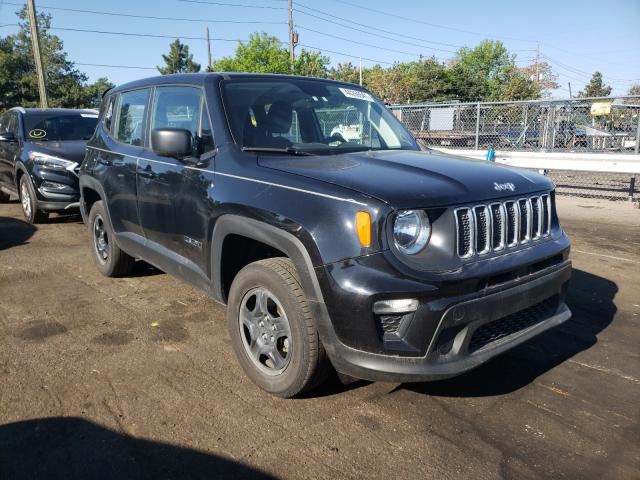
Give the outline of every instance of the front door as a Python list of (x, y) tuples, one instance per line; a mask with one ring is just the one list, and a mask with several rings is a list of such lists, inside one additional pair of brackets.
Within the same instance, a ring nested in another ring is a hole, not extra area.
[(0, 117), (0, 134), (5, 133), (12, 135), (13, 138), (0, 141), (0, 185), (11, 190), (16, 190), (16, 186), (14, 182), (14, 176), (15, 166), (20, 148), (19, 121), (16, 111), (9, 111)]
[(159, 249), (179, 262), (188, 261), (203, 272), (208, 272), (206, 261), (207, 226), (210, 216), (209, 189), (213, 187), (213, 160), (208, 152), (213, 150), (211, 131), (201, 88), (187, 86), (156, 87), (152, 103), (149, 131), (158, 128), (182, 128), (190, 131), (193, 139), (193, 158), (201, 158), (202, 162), (184, 162), (176, 158), (157, 155), (149, 148), (139, 156), (137, 175), (138, 206), (142, 228), (152, 248)]

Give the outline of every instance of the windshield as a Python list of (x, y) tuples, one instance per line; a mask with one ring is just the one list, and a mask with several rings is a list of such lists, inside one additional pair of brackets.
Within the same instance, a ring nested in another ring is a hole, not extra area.
[(98, 115), (89, 112), (87, 113), (30, 113), (24, 116), (24, 127), (27, 140), (58, 141), (88, 140), (93, 134), (97, 123)]
[(400, 149), (417, 150), (416, 142), (397, 119), (374, 97), (362, 88), (317, 80), (306, 79), (274, 78), (259, 79), (252, 78), (227, 80), (222, 83), (222, 93), (230, 128), (236, 143), (245, 149), (283, 150), (290, 153), (299, 152), (323, 155), (372, 150)]

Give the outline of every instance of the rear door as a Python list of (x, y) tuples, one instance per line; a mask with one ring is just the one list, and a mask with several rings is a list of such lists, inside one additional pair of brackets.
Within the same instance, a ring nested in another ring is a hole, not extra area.
[(115, 233), (143, 235), (140, 225), (136, 195), (136, 174), (138, 158), (146, 141), (146, 118), (151, 89), (145, 88), (120, 93), (107, 108), (112, 110), (106, 112), (104, 120), (108, 135), (103, 136), (105, 143), (104, 147), (97, 151), (98, 157), (94, 173), (100, 179), (106, 194), (111, 219)]
[[(165, 252), (181, 263), (181, 257), (190, 261), (202, 271), (207, 272), (205, 249), (208, 219), (210, 218), (208, 189), (213, 187), (213, 159), (204, 160), (196, 166), (191, 162), (187, 164), (176, 158), (157, 155), (149, 148), (142, 153), (138, 163), (138, 204), (142, 228), (147, 239), (155, 243), (155, 249), (163, 247), (171, 252)], [(201, 87), (172, 85), (156, 87), (149, 117), (149, 131), (158, 128), (182, 128), (191, 131), (193, 157), (205, 159), (213, 148), (213, 141)]]

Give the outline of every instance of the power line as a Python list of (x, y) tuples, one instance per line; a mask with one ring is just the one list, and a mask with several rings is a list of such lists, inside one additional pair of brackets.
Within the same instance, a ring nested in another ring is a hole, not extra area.
[[(223, 23), (246, 24), (271, 24), (276, 25), (284, 24), (284, 22), (266, 21), (255, 21), (233, 20), (222, 20), (183, 18), (154, 16), (131, 14), (110, 12), (58, 7), (54, 7), (46, 5), (38, 5), (39, 10), (54, 10), (78, 13), (82, 13), (102, 15), (121, 17), (136, 18), (159, 20), (182, 21), (188, 22), (211, 23)], [(6, 5), (12, 5), (19, 6), (24, 5), (19, 3), (5, 2)]]
[(247, 8), (265, 9), (278, 10), (286, 10), (286, 7), (279, 7), (260, 5), (251, 5), (231, 3), (217, 2), (213, 1), (195, 0), (178, 0), (178, 1), (190, 3), (206, 4), (222, 6), (240, 7)]
[(307, 48), (321, 52), (325, 52), (340, 55), (351, 58), (364, 60), (380, 64), (394, 65), (394, 62), (388, 62), (360, 56), (338, 51), (326, 49), (304, 44), (298, 44), (302, 47)]
[[(176, 39), (176, 38), (188, 40), (206, 40), (206, 37), (198, 37), (178, 35), (145, 34), (140, 33), (120, 32), (85, 29), (80, 29), (64, 27), (50, 27), (50, 30), (72, 31), (74, 32), (91, 33), (126, 36), (157, 38), (161, 38)], [(237, 42), (241, 40), (237, 39), (216, 38), (212, 38), (209, 40), (225, 42)]]
[(111, 68), (135, 69), (148, 70), (155, 70), (158, 68), (154, 67), (145, 67), (135, 66), (123, 65), (101, 64), (87, 63), (73, 62), (75, 65), (86, 66), (104, 67)]
[(391, 49), (363, 42), (361, 42), (347, 38), (323, 32), (306, 27), (298, 24), (297, 26), (302, 29), (318, 34), (337, 39), (347, 41), (351, 43), (357, 44), (370, 47), (376, 48), (376, 49), (389, 51), (394, 53), (398, 53), (415, 57), (422, 55), (420, 53), (401, 51), (402, 50)]
[[(373, 30), (425, 43), (437, 45), (447, 46), (455, 48), (459, 48), (464, 45), (458, 45), (441, 42), (427, 40), (375, 27), (368, 24), (360, 23), (353, 20), (338, 16), (333, 14), (329, 14), (322, 11), (297, 2), (296, 5), (298, 6), (334, 19), (336, 19)], [(334, 24), (334, 20), (329, 20), (301, 10), (294, 9), (299, 13)], [(347, 25), (348, 26), (342, 25), (342, 26), (358, 31), (363, 31)], [(415, 46), (422, 46), (418, 45), (411, 43)], [(363, 32), (366, 33), (372, 34), (369, 32)]]

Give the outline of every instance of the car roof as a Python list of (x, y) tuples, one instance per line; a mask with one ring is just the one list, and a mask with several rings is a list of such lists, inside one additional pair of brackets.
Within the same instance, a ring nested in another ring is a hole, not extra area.
[(215, 78), (220, 79), (243, 78), (258, 78), (263, 79), (267, 78), (280, 79), (302, 79), (329, 82), (344, 85), (348, 85), (353, 88), (358, 86), (354, 84), (322, 78), (312, 77), (303, 77), (294, 75), (280, 74), (267, 74), (255, 73), (233, 72), (208, 72), (204, 73), (198, 73), (176, 74), (160, 75), (130, 82), (120, 85), (108, 91), (109, 94), (139, 88), (157, 85), (170, 84), (188, 84), (200, 86), (210, 79)]
[(28, 114), (39, 113), (64, 114), (65, 113), (79, 113), (94, 114), (98, 113), (98, 109), (83, 109), (61, 108), (32, 108), (14, 107), (9, 110), (18, 111), (23, 114), (30, 115)]

